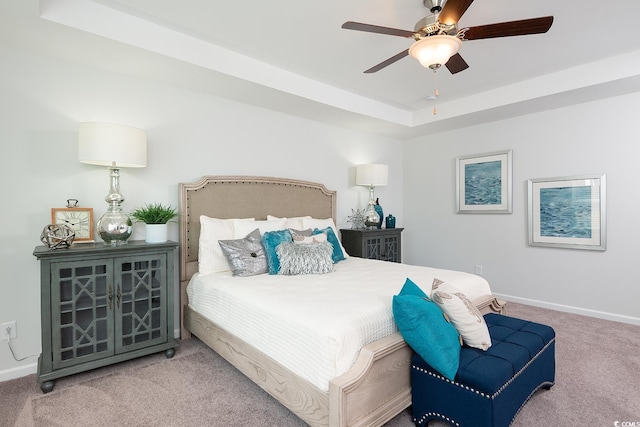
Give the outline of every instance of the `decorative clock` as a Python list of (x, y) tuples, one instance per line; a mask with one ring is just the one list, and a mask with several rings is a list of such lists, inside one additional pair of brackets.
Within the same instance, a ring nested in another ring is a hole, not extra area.
[(74, 199), (67, 199), (67, 207), (63, 208), (52, 208), (51, 210), (52, 224), (60, 224), (65, 225), (72, 229), (75, 233), (75, 242), (87, 242), (94, 241), (94, 233), (93, 212), (93, 208), (77, 207), (78, 200)]

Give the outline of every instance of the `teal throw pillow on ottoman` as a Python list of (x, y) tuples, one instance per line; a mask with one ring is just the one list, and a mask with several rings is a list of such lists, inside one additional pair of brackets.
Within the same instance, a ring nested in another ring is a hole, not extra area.
[(393, 315), (399, 330), (405, 340), (420, 357), (432, 367), (444, 376), (453, 381), (457, 372), (459, 365), (461, 345), (459, 335), (455, 327), (448, 321), (440, 308), (410, 279), (407, 279), (399, 294), (393, 297)]

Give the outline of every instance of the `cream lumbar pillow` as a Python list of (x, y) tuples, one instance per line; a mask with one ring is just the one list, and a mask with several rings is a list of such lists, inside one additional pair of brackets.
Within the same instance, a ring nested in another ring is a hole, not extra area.
[(467, 346), (476, 348), (486, 351), (491, 345), (491, 339), (487, 325), (481, 313), (468, 297), (467, 297), (453, 285), (435, 278), (433, 282), (431, 298), (449, 318)]
[(333, 219), (333, 218), (320, 219), (316, 218), (303, 218), (303, 229), (309, 229), (307, 228), (323, 230), (330, 226), (335, 235), (339, 251), (342, 252), (342, 255), (345, 259), (349, 257), (347, 252), (342, 245), (339, 239), (340, 235)]
[[(322, 243), (327, 242), (327, 234), (323, 233), (312, 235), (303, 235), (290, 230), (294, 244), (311, 244)], [(310, 233), (312, 231), (309, 229)]]

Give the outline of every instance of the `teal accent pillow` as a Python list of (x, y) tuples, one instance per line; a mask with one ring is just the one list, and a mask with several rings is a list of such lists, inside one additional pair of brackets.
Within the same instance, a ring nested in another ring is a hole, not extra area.
[(423, 360), (445, 377), (453, 381), (459, 366), (461, 343), (457, 330), (445, 317), (441, 309), (425, 295), (419, 287), (408, 278), (400, 293), (393, 297), (393, 313), (396, 324), (404, 339)]
[(315, 228), (312, 235), (323, 233), (327, 233), (327, 241), (331, 244), (333, 248), (332, 255), (332, 259), (333, 263), (336, 263), (346, 259), (342, 250), (340, 242), (336, 235), (331, 227), (326, 227), (328, 228), (322, 229)]
[(399, 294), (401, 296), (412, 295), (420, 297), (427, 297), (426, 293), (417, 285), (411, 279), (407, 278), (404, 285)]
[(283, 229), (285, 230), (269, 231), (264, 233), (262, 237), (262, 241), (267, 259), (268, 271), (269, 274), (274, 275), (278, 274), (280, 267), (280, 262), (276, 252), (276, 249), (281, 243), (293, 241), (291, 234), (288, 229)]

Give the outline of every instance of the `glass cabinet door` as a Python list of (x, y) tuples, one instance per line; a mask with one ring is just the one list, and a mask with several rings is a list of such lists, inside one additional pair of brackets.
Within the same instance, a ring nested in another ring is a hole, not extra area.
[(109, 356), (114, 354), (113, 335), (113, 302), (112, 263), (103, 261), (89, 260), (89, 261), (52, 263), (51, 293), (53, 365), (55, 369)]
[(166, 272), (166, 254), (141, 256), (129, 258), (119, 258), (115, 259), (116, 295), (115, 327), (116, 331), (116, 353), (126, 352), (158, 343), (167, 342), (167, 330), (166, 307), (167, 303), (166, 286), (167, 281)]
[(377, 259), (375, 260), (381, 259), (383, 255), (380, 251), (383, 249), (381, 239), (380, 237), (371, 236), (365, 239), (366, 248), (365, 252), (366, 258), (371, 259)]
[(394, 236), (386, 236), (384, 240), (384, 259), (388, 261), (396, 262), (400, 262), (399, 257), (399, 240), (398, 236), (392, 235)]

